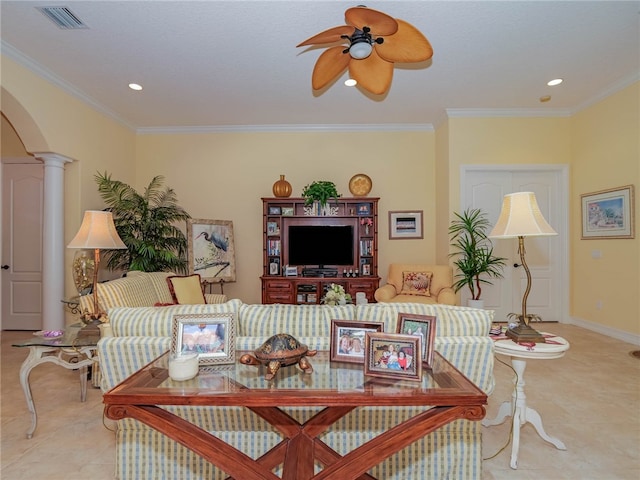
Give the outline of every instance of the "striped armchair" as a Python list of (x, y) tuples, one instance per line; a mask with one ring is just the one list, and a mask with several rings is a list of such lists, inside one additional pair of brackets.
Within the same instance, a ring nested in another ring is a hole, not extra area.
[[(170, 348), (172, 319), (175, 314), (236, 312), (237, 321), (236, 347), (240, 350), (254, 349), (275, 332), (288, 332), (312, 348), (329, 350), (331, 319), (385, 322), (385, 331), (395, 331), (398, 312), (434, 315), (438, 318), (434, 347), (486, 393), (493, 391), (493, 343), (488, 336), (494, 312), (454, 306), (404, 303), (333, 306), (317, 305), (247, 305), (235, 299), (225, 303), (212, 305), (181, 305), (151, 308), (114, 308), (108, 311), (114, 336), (100, 339), (98, 349), (103, 375), (102, 389), (108, 390)], [(482, 471), (481, 422), (458, 420), (436, 431), (391, 457), (370, 472), (376, 478), (388, 480), (445, 479), (479, 479)], [(132, 418), (117, 421), (116, 444), (116, 478), (121, 480), (192, 479), (225, 479), (226, 475), (194, 453)], [(250, 411), (240, 408), (167, 407), (176, 413), (256, 458), (281, 441), (279, 433)], [(343, 454), (407, 417), (415, 415), (417, 407), (369, 408), (356, 409), (337, 423), (322, 439), (338, 452)], [(298, 408), (286, 410), (298, 419), (308, 416), (313, 409)]]

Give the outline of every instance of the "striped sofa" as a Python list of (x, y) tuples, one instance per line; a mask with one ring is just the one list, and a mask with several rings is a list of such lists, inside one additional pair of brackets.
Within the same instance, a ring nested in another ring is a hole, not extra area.
[[(103, 374), (102, 389), (108, 390), (170, 348), (171, 325), (174, 314), (220, 313), (235, 312), (237, 320), (236, 348), (240, 350), (256, 349), (267, 337), (279, 332), (290, 333), (314, 349), (329, 349), (331, 319), (371, 321), (383, 321), (387, 332), (395, 332), (398, 313), (437, 315), (435, 348), (486, 393), (493, 391), (493, 343), (488, 336), (494, 312), (454, 306), (410, 303), (386, 303), (336, 306), (314, 305), (248, 305), (234, 299), (225, 303), (212, 305), (179, 305), (167, 307), (114, 308), (109, 311), (113, 336), (100, 339), (98, 349)], [(458, 419), (391, 457), (370, 472), (374, 477), (385, 480), (454, 479), (482, 478), (481, 423)], [(117, 421), (116, 440), (116, 478), (122, 480), (177, 480), (224, 479), (225, 474), (187, 449), (132, 418)], [(281, 437), (273, 428), (251, 412), (241, 408), (166, 407), (256, 458), (280, 441)], [(335, 424), (332, 429), (324, 434), (323, 441), (342, 454), (415, 413), (415, 407), (366, 407), (355, 410)], [(311, 409), (298, 408), (287, 411), (299, 419), (308, 417)]]
[[(98, 302), (102, 311), (106, 312), (115, 307), (136, 307), (153, 306), (157, 304), (163, 304), (174, 303), (166, 278), (176, 274), (169, 272), (153, 272), (131, 271), (124, 277), (97, 284)], [(93, 312), (93, 296), (89, 294), (80, 297), (80, 311)], [(226, 294), (205, 294), (206, 302), (210, 304), (227, 302)]]

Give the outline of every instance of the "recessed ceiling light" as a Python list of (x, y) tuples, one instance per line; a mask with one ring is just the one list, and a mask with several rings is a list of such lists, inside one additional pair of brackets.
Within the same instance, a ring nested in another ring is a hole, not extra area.
[(549, 86), (555, 86), (561, 84), (563, 81), (563, 79), (559, 78), (551, 80), (546, 84)]
[(347, 86), (351, 87), (357, 85), (357, 81), (354, 79), (349, 78), (343, 83)]
[(131, 83), (128, 85), (130, 89), (138, 91), (142, 90), (144, 88), (140, 85), (135, 83)]

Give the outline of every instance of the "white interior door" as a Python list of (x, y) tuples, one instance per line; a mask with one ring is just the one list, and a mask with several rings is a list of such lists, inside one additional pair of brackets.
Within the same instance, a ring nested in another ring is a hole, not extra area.
[[(566, 184), (566, 172), (564, 167), (551, 168), (537, 167), (524, 168), (502, 167), (468, 167), (463, 170), (462, 181), (462, 208), (480, 208), (486, 212), (490, 223), (494, 225), (499, 215), (504, 194), (522, 191), (534, 191), (542, 213), (551, 226), (558, 232), (558, 236), (525, 238), (526, 261), (532, 275), (532, 287), (527, 302), (527, 313), (539, 315), (543, 321), (564, 321), (567, 289), (566, 221), (567, 217)], [(493, 285), (483, 287), (482, 297), (485, 301), (485, 308), (495, 310), (495, 321), (506, 321), (509, 313), (522, 313), (522, 299), (526, 286), (526, 274), (520, 263), (517, 239), (493, 240), (495, 255), (507, 258), (503, 279), (491, 280)], [(463, 304), (469, 296), (466, 291), (461, 291)]]
[(2, 322), (2, 330), (42, 330), (42, 231), (43, 219), (44, 169), (41, 163), (31, 164), (3, 164), (2, 183)]

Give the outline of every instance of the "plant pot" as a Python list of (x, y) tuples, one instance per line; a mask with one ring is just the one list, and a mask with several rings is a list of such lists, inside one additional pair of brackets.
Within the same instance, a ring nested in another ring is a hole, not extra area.
[(467, 301), (467, 306), (473, 308), (483, 309), (484, 307), (484, 300), (480, 299), (477, 300), (469, 299)]

